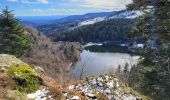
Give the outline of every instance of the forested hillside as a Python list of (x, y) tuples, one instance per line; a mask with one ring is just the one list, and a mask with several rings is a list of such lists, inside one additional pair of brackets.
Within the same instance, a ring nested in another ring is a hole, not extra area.
[(81, 45), (78, 43), (59, 42), (52, 42), (45, 36), (41, 33), (36, 30), (35, 28), (26, 26), (25, 29), (27, 30), (26, 34), (29, 38), (32, 44), (32, 48), (27, 52), (23, 58), (25, 62), (26, 62), (31, 65), (37, 66), (41, 66), (45, 71), (48, 75), (61, 82), (67, 80), (67, 71), (69, 71), (72, 64), (73, 64), (78, 60), (81, 50)]
[(135, 20), (136, 19), (110, 19), (110, 20), (99, 22), (92, 25), (88, 25), (80, 27), (71, 31), (65, 32), (60, 32), (52, 34), (49, 35), (50, 39), (51, 37), (53, 41), (77, 41), (82, 43), (91, 42), (111, 41), (124, 41), (128, 38), (126, 38), (126, 33), (130, 30), (131, 30), (134, 24)]
[[(137, 19), (139, 19), (135, 25), (135, 26), (131, 32), (130, 37), (135, 41), (136, 38), (139, 34), (145, 41), (146, 47), (142, 49), (141, 50), (142, 57), (144, 58), (143, 61), (136, 66), (132, 67), (131, 72), (130, 70), (129, 82), (128, 84), (135, 89), (146, 95), (150, 96), (153, 100), (170, 100), (170, 91), (169, 93), (170, 85), (170, 33), (169, 35), (170, 29), (170, 13), (169, 15), (170, 8), (170, 4), (169, 0), (133, 0), (133, 3), (132, 3), (127, 6), (129, 10), (134, 10), (143, 11), (144, 15), (141, 16)], [(152, 46), (153, 41), (158, 41), (156, 48)]]

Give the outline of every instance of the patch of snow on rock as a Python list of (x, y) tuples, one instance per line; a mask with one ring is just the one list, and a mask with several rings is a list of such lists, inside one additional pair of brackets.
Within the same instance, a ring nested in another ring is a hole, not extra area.
[[(47, 100), (47, 95), (49, 91), (47, 88), (45, 88), (41, 90), (37, 90), (35, 93), (27, 94), (27, 98), (29, 99), (40, 100)], [(49, 96), (50, 100), (55, 100), (53, 99), (50, 97)]]
[(73, 100), (79, 100), (79, 96), (74, 96), (70, 99)]

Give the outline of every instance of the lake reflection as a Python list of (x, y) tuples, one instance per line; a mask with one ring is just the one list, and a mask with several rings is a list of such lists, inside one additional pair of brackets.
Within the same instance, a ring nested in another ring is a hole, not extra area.
[(87, 50), (83, 50), (83, 52), (81, 54), (80, 59), (74, 67), (72, 68), (71, 73), (74, 76), (78, 78), (80, 77), (80, 74), (83, 66), (85, 69), (83, 73), (83, 77), (95, 75), (95, 76), (98, 75), (110, 72), (112, 71), (112, 72), (116, 70), (119, 65), (121, 65), (123, 67), (125, 66), (125, 62), (126, 63), (130, 64), (128, 65), (137, 64), (139, 60), (139, 56), (131, 56), (131, 55), (127, 53), (123, 53), (107, 52), (96, 52), (92, 51), (94, 52)]

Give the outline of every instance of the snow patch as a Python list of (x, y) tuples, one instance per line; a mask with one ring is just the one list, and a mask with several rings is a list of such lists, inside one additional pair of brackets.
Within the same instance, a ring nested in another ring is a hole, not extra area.
[(49, 92), (50, 91), (46, 88), (45, 88), (41, 90), (37, 90), (35, 93), (27, 94), (27, 98), (29, 99), (40, 100), (45, 100), (49, 99), (50, 100), (55, 100), (51, 98), (51, 97), (50, 95), (47, 99), (47, 95)]
[(104, 44), (100, 43), (94, 43), (90, 42), (83, 46), (83, 47), (96, 46), (102, 46)]
[(97, 18), (87, 20), (85, 21), (80, 22), (78, 26), (78, 27), (86, 25), (94, 24), (95, 23), (105, 20), (105, 17), (95, 17)]

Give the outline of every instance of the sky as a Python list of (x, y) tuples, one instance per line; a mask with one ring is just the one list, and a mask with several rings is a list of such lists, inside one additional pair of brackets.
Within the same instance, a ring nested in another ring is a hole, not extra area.
[(4, 9), (6, 5), (7, 6), (12, 10), (14, 10), (16, 16), (53, 16), (60, 15), (58, 16), (69, 15), (78, 15), (87, 13), (100, 12), (106, 12), (118, 10), (125, 9), (127, 4), (131, 3), (131, 0), (0, 0), (0, 10)]

